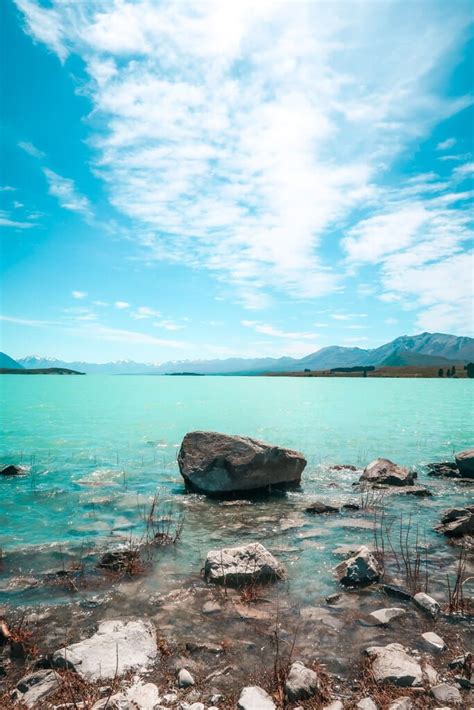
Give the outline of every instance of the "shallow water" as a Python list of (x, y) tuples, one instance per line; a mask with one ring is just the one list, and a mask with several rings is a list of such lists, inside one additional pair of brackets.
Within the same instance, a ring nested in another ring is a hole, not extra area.
[[(411, 516), (430, 550), (430, 571), (442, 581), (457, 555), (432, 529), (442, 509), (472, 498), (472, 490), (450, 480), (427, 479), (424, 465), (429, 461), (451, 460), (453, 452), (472, 445), (474, 382), (467, 380), (340, 379), (239, 377), (102, 377), (2, 376), (1, 381), (1, 462), (29, 465), (27, 476), (1, 479), (0, 544), (5, 556), (0, 576), (0, 601), (18, 605), (70, 598), (60, 587), (49, 584), (44, 575), (70, 565), (88, 550), (105, 549), (143, 531), (143, 513), (158, 490), (163, 514), (186, 517), (180, 542), (155, 554), (152, 571), (141, 580), (133, 594), (144, 599), (152, 593), (164, 593), (185, 581), (198, 580), (207, 549), (259, 539), (285, 563), (290, 574), (286, 586), (297, 599), (309, 602), (335, 590), (332, 568), (341, 558), (333, 553), (338, 545), (373, 542), (372, 515), (364, 512), (333, 517), (305, 515), (304, 508), (317, 497), (340, 503), (359, 498), (352, 488), (360, 473), (330, 470), (330, 464), (348, 463), (361, 467), (378, 455), (418, 469), (420, 481), (432, 488), (434, 498), (422, 499), (398, 495), (387, 498), (385, 505), (391, 515)], [(284, 496), (232, 507), (185, 493), (175, 457), (184, 433), (196, 428), (248, 435), (303, 451), (308, 461), (301, 489)], [(81, 599), (95, 594), (97, 590), (79, 591)], [(31, 576), (40, 577), (41, 584), (32, 585)]]

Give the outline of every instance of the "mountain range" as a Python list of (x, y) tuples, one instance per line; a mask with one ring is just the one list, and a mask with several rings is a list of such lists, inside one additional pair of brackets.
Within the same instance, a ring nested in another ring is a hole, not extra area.
[(68, 368), (91, 374), (169, 374), (185, 372), (200, 374), (257, 374), (270, 371), (279, 372), (288, 372), (306, 369), (315, 370), (325, 370), (338, 367), (372, 366), (432, 366), (463, 365), (469, 362), (474, 362), (474, 338), (425, 332), (415, 336), (402, 336), (375, 349), (365, 349), (354, 347), (331, 346), (323, 348), (302, 358), (283, 357), (279, 358), (236, 358), (209, 360), (185, 360), (160, 363), (139, 363), (129, 360), (123, 360), (109, 363), (67, 362), (59, 359), (31, 356), (15, 360), (0, 352), (0, 368), (49, 368), (53, 367)]

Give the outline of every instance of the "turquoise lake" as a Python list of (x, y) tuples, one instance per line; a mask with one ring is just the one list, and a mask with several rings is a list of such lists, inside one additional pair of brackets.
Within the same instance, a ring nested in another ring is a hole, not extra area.
[[(143, 584), (170, 588), (178, 578), (198, 576), (207, 549), (258, 539), (281, 556), (294, 572), (296, 593), (324, 594), (335, 585), (330, 572), (336, 561), (332, 551), (337, 545), (368, 542), (373, 536), (365, 517), (340, 517), (320, 519), (303, 514), (305, 505), (318, 498), (339, 502), (358, 499), (352, 488), (361, 473), (331, 470), (330, 464), (352, 464), (360, 468), (379, 455), (416, 468), (421, 482), (433, 490), (433, 498), (390, 497), (390, 508), (414, 519), (433, 547), (444, 544), (432, 529), (442, 509), (467, 500), (472, 490), (446, 480), (427, 478), (425, 464), (431, 461), (452, 460), (453, 452), (473, 445), (474, 384), (473, 380), (225, 377), (75, 376), (1, 376), (1, 463), (20, 463), (30, 467), (26, 476), (1, 479), (0, 544), (6, 561), (0, 574), (0, 592), (7, 601), (33, 602), (41, 598), (36, 590), (12, 584), (10, 577), (43, 574), (74, 558), (79, 547), (107, 549), (141, 530), (143, 513), (157, 491), (165, 514), (185, 516), (182, 540), (156, 562), (158, 571)], [(247, 435), (302, 451), (308, 460), (301, 489), (283, 497), (251, 502), (233, 507), (185, 493), (176, 459), (184, 433), (198, 429)], [(446, 552), (446, 564), (453, 562)]]

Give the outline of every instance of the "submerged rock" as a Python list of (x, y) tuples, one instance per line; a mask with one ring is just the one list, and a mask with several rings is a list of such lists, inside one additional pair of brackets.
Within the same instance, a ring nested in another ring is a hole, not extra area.
[(306, 465), (306, 460), (302, 454), (296, 451), (268, 444), (252, 438), (226, 435), (214, 432), (197, 431), (186, 434), (181, 445), (178, 457), (179, 470), (189, 488), (210, 495), (228, 494), (234, 492), (268, 490), (274, 487), (278, 488), (299, 485), (302, 473)]
[(458, 468), (456, 464), (452, 462), (441, 462), (437, 463), (430, 463), (427, 465), (428, 471), (428, 476), (440, 477), (444, 477), (459, 478), (461, 475)]
[(140, 620), (134, 620), (126, 622), (119, 620), (109, 620), (99, 624), (97, 632), (89, 638), (56, 651), (53, 656), (53, 661), (56, 666), (71, 667), (86, 680), (96, 680), (100, 678), (112, 678), (116, 674), (121, 675), (129, 670), (137, 668), (144, 669), (155, 659), (158, 653), (156, 641), (156, 633), (153, 625), (150, 621)]
[(240, 710), (276, 710), (276, 707), (273, 701), (266, 691), (257, 686), (250, 686), (243, 689), (240, 696), (236, 707)]
[(391, 621), (402, 616), (406, 613), (404, 609), (397, 607), (391, 608), (385, 608), (377, 610), (369, 614), (369, 616), (376, 624), (381, 625), (387, 625)]
[(98, 567), (104, 569), (115, 572), (121, 572), (130, 568), (139, 558), (139, 550), (131, 549), (120, 549), (105, 553), (101, 558), (97, 564)]
[(0, 467), (0, 476), (16, 476), (25, 474), (27, 472), (27, 468), (23, 466), (10, 464), (2, 467)]
[(455, 460), (462, 478), (474, 478), (474, 448), (472, 448), (455, 454)]
[(376, 681), (389, 683), (399, 687), (420, 687), (423, 683), (423, 674), (421, 666), (414, 658), (409, 655), (407, 651), (401, 644), (396, 643), (392, 643), (385, 646), (378, 646), (367, 648), (366, 653), (372, 660), (372, 671)]
[(58, 689), (60, 685), (60, 680), (55, 672), (50, 669), (45, 670), (39, 670), (25, 676), (19, 681), (13, 694), (14, 699), (27, 706), (33, 708), (37, 708), (42, 707), (43, 701), (50, 695)]
[(297, 701), (307, 699), (315, 695), (319, 688), (319, 680), (315, 671), (306, 667), (303, 663), (296, 661), (291, 666), (285, 684), (285, 690), (288, 700), (293, 701)]
[(436, 530), (449, 537), (463, 537), (466, 535), (474, 535), (474, 506), (467, 506), (464, 508), (453, 508), (445, 511), (441, 519), (441, 524), (436, 526)]
[(416, 477), (416, 473), (398, 465), (387, 459), (382, 458), (378, 458), (367, 465), (358, 481), (372, 484), (394, 486), (405, 486), (412, 485)]
[(272, 582), (285, 577), (285, 569), (267, 549), (259, 543), (252, 543), (245, 546), (210, 551), (207, 555), (204, 570), (204, 574), (206, 581), (235, 587), (244, 586), (248, 584)]
[(339, 564), (335, 569), (336, 574), (340, 582), (345, 586), (366, 586), (380, 579), (381, 571), (377, 561), (370, 551), (366, 546), (361, 546), (355, 555)]
[(337, 507), (320, 501), (315, 501), (317, 502), (312, 503), (309, 507), (305, 509), (305, 512), (311, 514), (318, 514), (337, 513), (341, 510)]

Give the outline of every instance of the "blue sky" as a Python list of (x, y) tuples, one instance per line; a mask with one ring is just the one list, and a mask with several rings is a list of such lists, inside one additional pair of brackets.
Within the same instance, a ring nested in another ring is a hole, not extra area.
[(148, 0), (99, 2), (7, 0), (2, 5), (0, 232), (2, 248), (2, 349), (16, 358), (30, 354), (96, 361), (127, 358), (159, 362), (170, 359), (307, 354), (329, 344), (374, 347), (401, 334), (429, 330), (472, 336), (472, 192), (473, 152), (471, 7), (469, 2), (290, 2), (209, 0), (201, 3)]

